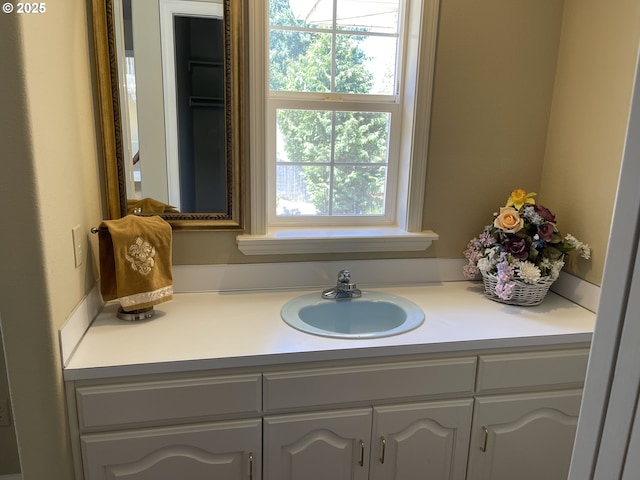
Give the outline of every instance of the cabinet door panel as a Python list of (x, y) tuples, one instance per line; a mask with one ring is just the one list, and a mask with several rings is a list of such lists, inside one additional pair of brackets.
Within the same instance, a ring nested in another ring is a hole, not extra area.
[(252, 469), (253, 479), (260, 479), (261, 423), (259, 419), (245, 421), (225, 422), (185, 427), (172, 427), (115, 433), (85, 435), (81, 438), (86, 480), (174, 480), (178, 478), (187, 478), (191, 480), (208, 480), (212, 478), (222, 478), (232, 480), (245, 480), (249, 478)]
[(373, 480), (407, 480), (421, 478), (432, 480), (464, 480), (466, 471), (467, 456), (472, 409), (472, 399), (457, 401), (434, 402), (374, 408), (374, 426), (371, 471)]
[(526, 394), (477, 399), (475, 416), (473, 421), (468, 480), (511, 480), (515, 478), (519, 480), (566, 480), (573, 446), (581, 398), (581, 391), (565, 391), (552, 393)]
[(299, 414), (265, 417), (264, 424), (264, 479), (275, 480), (364, 480), (368, 478), (369, 442), (371, 427), (371, 409), (352, 410), (305, 414)]
[(113, 465), (105, 467), (106, 478), (110, 480), (145, 480), (149, 479), (162, 480), (172, 480), (186, 476), (190, 479), (206, 479), (215, 477), (220, 478), (236, 479), (247, 478), (242, 476), (244, 460), (244, 452), (236, 452), (225, 454), (217, 454), (205, 451), (197, 447), (170, 446), (156, 451), (151, 455), (130, 463)]

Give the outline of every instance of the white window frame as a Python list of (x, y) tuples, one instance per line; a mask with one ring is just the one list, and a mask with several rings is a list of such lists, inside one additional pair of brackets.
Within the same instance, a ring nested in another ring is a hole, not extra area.
[(407, 0), (406, 38), (402, 57), (405, 63), (401, 77), (403, 84), (400, 100), (401, 128), (399, 132), (399, 162), (396, 178), (391, 188), (395, 198), (392, 220), (386, 219), (378, 224), (370, 221), (366, 224), (332, 225), (270, 225), (269, 198), (269, 182), (275, 180), (270, 172), (267, 151), (275, 146), (268, 144), (269, 135), (268, 128), (276, 128), (269, 120), (268, 97), (268, 49), (264, 46), (268, 28), (268, 0), (254, 0), (249, 5), (249, 40), (250, 154), (250, 232), (237, 237), (238, 248), (246, 254), (316, 253), (402, 251), (423, 251), (438, 237), (433, 231), (421, 229), (425, 184), (431, 97), (433, 79), (439, 0)]
[[(279, 91), (268, 91), (266, 100), (267, 110), (266, 116), (267, 137), (266, 141), (267, 185), (268, 225), (276, 227), (305, 225), (310, 226), (353, 226), (390, 225), (395, 224), (395, 207), (397, 178), (399, 158), (401, 111), (399, 88), (402, 80), (404, 47), (403, 32), (407, 12), (404, 7), (405, 0), (402, 0), (402, 8), (399, 14), (399, 28), (397, 33), (381, 32), (373, 32), (369, 35), (397, 39), (396, 64), (394, 91), (387, 94), (346, 94), (335, 92), (320, 93)], [(387, 153), (384, 210), (384, 215), (359, 216), (355, 215), (338, 216), (326, 215), (297, 217), (297, 216), (276, 216), (276, 131), (276, 117), (278, 109), (303, 109), (333, 111), (359, 111), (388, 113), (391, 119)], [(309, 32), (327, 35), (355, 34), (354, 30), (344, 29), (333, 25), (329, 28), (304, 29)], [(269, 30), (265, 34), (267, 39)]]

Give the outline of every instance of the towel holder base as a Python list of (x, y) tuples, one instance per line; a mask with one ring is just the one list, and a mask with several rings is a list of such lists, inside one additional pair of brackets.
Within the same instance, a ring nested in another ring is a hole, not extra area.
[(129, 311), (126, 311), (120, 306), (117, 313), (117, 318), (128, 321), (136, 321), (150, 318), (154, 316), (155, 312), (154, 307), (153, 306), (142, 309)]

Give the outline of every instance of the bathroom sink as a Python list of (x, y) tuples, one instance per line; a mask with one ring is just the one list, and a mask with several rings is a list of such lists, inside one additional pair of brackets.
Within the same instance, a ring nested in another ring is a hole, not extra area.
[(306, 294), (291, 300), (284, 305), (281, 310), (281, 317), (289, 325), (304, 332), (316, 335), (338, 338), (376, 338), (396, 335), (416, 328), (422, 324), (425, 318), (422, 310), (414, 303), (404, 298), (382, 292), (362, 292), (362, 297), (344, 300), (324, 300), (319, 293)]

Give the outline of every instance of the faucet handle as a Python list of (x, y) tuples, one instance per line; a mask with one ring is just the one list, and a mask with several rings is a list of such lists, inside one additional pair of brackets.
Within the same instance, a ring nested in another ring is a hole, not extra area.
[(343, 300), (357, 298), (361, 296), (361, 292), (357, 287), (355, 283), (352, 283), (349, 270), (340, 270), (337, 276), (337, 283), (335, 287), (329, 288), (322, 292), (322, 298), (327, 299)]
[(337, 276), (338, 282), (339, 283), (351, 283), (350, 271), (345, 269), (340, 271), (339, 272)]

